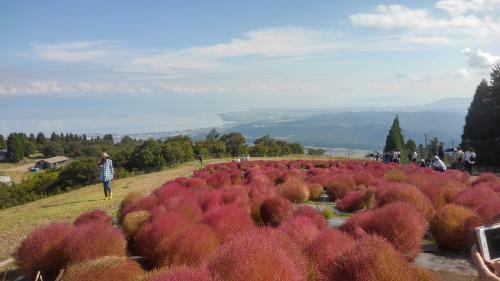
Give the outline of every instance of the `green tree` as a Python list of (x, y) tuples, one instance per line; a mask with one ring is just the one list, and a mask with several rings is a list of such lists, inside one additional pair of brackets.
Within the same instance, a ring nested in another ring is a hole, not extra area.
[(167, 165), (171, 166), (192, 160), (194, 155), (193, 146), (193, 142), (189, 137), (185, 136), (176, 136), (174, 137), (168, 138), (165, 142), (162, 147), (162, 153)]
[(287, 145), (291, 154), (303, 154), (305, 153), (304, 148), (301, 144), (297, 143), (291, 143)]
[(462, 137), (462, 145), (466, 147), (466, 146), (470, 145), (470, 141), (474, 139), (478, 139), (485, 138), (489, 129), (485, 122), (490, 114), (488, 107), (488, 98), (490, 94), (490, 88), (487, 81), (483, 79), (479, 85), (477, 86), (476, 91), (470, 106), (467, 114), (465, 118), (465, 123), (463, 132)]
[(130, 170), (141, 171), (150, 171), (159, 170), (165, 166), (165, 160), (162, 155), (162, 146), (157, 140), (150, 139), (145, 142), (137, 147), (134, 151), (127, 166)]
[(8, 135), (7, 144), (7, 156), (8, 160), (12, 162), (16, 162), (16, 163), (23, 159), (26, 153), (26, 143), (27, 139), (25, 134), (19, 133), (12, 133)]
[(46, 139), (44, 134), (41, 132), (39, 132), (36, 137), (36, 140), (37, 144), (41, 145), (45, 143)]
[(64, 155), (64, 150), (63, 145), (57, 142), (49, 141), (42, 147), (41, 152), (46, 158)]
[(214, 127), (206, 136), (206, 140), (209, 141), (214, 141), (219, 139), (220, 135)]
[(85, 157), (78, 160), (72, 162), (62, 170), (59, 175), (58, 180), (57, 186), (62, 190), (68, 190), (74, 187), (82, 186), (87, 185), (98, 182), (99, 172), (97, 162), (95, 158)]
[(220, 137), (220, 140), (225, 144), (227, 151), (232, 157), (236, 157), (244, 155), (248, 153), (248, 147), (247, 147), (245, 138), (241, 133), (235, 132), (230, 132), (232, 133), (225, 134)]
[(417, 150), (417, 146), (414, 140), (410, 138), (409, 138), (406, 143), (405, 147), (408, 152), (413, 152)]
[(327, 151), (323, 149), (319, 149), (309, 148), (307, 150), (307, 154), (310, 155), (317, 156), (321, 156), (325, 154), (326, 152)]
[(107, 134), (103, 136), (103, 141), (113, 144), (114, 144), (114, 140), (112, 134)]
[(398, 150), (402, 153), (403, 153), (405, 147), (405, 143), (404, 139), (400, 125), (398, 116), (397, 115), (393, 121), (393, 122), (386, 139), (386, 144), (383, 151), (388, 152)]
[(0, 149), (4, 149), (6, 148), (6, 144), (5, 141), (4, 136), (0, 134)]

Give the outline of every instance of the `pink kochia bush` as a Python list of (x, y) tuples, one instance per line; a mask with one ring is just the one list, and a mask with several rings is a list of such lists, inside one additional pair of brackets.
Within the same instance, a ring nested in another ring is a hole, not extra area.
[(212, 259), (208, 262), (208, 267), (214, 276), (220, 280), (229, 281), (237, 281), (241, 280), (250, 281), (272, 280), (289, 281), (307, 281), (306, 261), (295, 244), (287, 239), (286, 235), (278, 234), (275, 231), (267, 229), (261, 229), (243, 234), (220, 247)]
[(291, 215), (292, 211), (292, 204), (287, 199), (280, 197), (272, 197), (265, 200), (262, 204), (260, 208), (260, 213), (263, 221), (267, 224), (273, 226), (278, 226), (283, 221)]
[(309, 245), (318, 235), (320, 231), (316, 225), (312, 221), (309, 217), (303, 216), (298, 216), (282, 223), (278, 228), (278, 230), (283, 232), (290, 237), (290, 239), (300, 246), (303, 250), (304, 249), (309, 246)]
[(101, 210), (94, 210), (81, 214), (74, 222), (74, 224), (77, 225), (89, 223), (97, 223), (97, 222), (106, 224), (110, 224), (112, 223), (112, 219), (105, 211)]
[(428, 220), (431, 219), (434, 214), (434, 209), (431, 202), (417, 187), (410, 185), (402, 184), (397, 185), (393, 185), (386, 190), (377, 200), (377, 204), (379, 207), (395, 202), (405, 202), (410, 204), (423, 214)]
[(472, 187), (465, 189), (461, 192), (454, 198), (453, 203), (469, 208), (475, 211), (483, 220), (487, 224), (491, 224), (495, 222), (498, 215), (500, 215), (500, 192), (496, 192), (492, 189), (483, 184), (477, 184)]
[(370, 234), (376, 234), (386, 238), (399, 251), (410, 260), (414, 259), (420, 251), (422, 241), (427, 225), (426, 221), (422, 214), (413, 207), (407, 203), (399, 202), (395, 202), (380, 208), (354, 214), (341, 228), (342, 229), (352, 233), (359, 233), (360, 230)]
[(327, 280), (345, 280), (368, 281), (380, 281), (384, 280), (399, 281), (417, 281), (415, 272), (401, 254), (399, 253), (387, 242), (383, 238), (369, 235), (363, 238), (344, 251), (339, 254), (333, 264)]
[(320, 230), (324, 229), (328, 227), (328, 223), (323, 215), (313, 208), (309, 206), (302, 206), (294, 210), (293, 215), (295, 217), (304, 216), (309, 218), (316, 226), (319, 230)]
[(346, 233), (333, 229), (323, 229), (306, 249), (305, 251), (309, 259), (310, 263), (309, 274), (313, 280), (329, 280), (328, 277), (332, 275), (333, 265), (338, 255), (350, 247), (354, 244), (354, 239)]
[(202, 221), (204, 223), (212, 226), (223, 242), (227, 241), (233, 236), (239, 233), (254, 229), (256, 227), (250, 216), (249, 212), (239, 207), (230, 205), (229, 206), (221, 207), (210, 211), (206, 213)]
[(126, 257), (105, 256), (100, 258), (72, 265), (67, 268), (63, 274), (61, 281), (87, 281), (91, 280), (108, 281), (114, 281), (118, 280), (123, 281), (135, 281), (143, 275), (143, 270), (137, 262), (131, 260)]
[(101, 223), (87, 223), (74, 228), (64, 241), (64, 246), (61, 253), (69, 264), (73, 264), (92, 259), (105, 256), (126, 256), (126, 241), (122, 233), (110, 225)]
[(339, 210), (351, 212), (362, 209), (368, 209), (372, 208), (375, 204), (375, 192), (373, 188), (364, 189), (355, 191), (351, 191), (346, 194), (343, 198), (337, 201), (336, 206)]
[(34, 275), (40, 270), (42, 274), (46, 279), (53, 279), (58, 273), (59, 269), (63, 268), (67, 263), (63, 256), (61, 254), (65, 240), (75, 227), (73, 225), (64, 223), (56, 223), (37, 228), (28, 235), (23, 241), (14, 256), (17, 265), (21, 268), (24, 273), (34, 279)]

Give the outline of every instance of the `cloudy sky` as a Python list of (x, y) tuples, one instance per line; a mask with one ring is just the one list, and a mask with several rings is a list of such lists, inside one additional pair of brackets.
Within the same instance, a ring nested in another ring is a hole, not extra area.
[(217, 125), (220, 121), (214, 113), (256, 108), (276, 108), (350, 106), (418, 105), (450, 97), (471, 97), (481, 78), (487, 78), (489, 70), (500, 61), (500, 0), (378, 1), (306, 1), (286, 0), (264, 1), (57, 1), (0, 1), (0, 133), (15, 131), (132, 132), (157, 131)]

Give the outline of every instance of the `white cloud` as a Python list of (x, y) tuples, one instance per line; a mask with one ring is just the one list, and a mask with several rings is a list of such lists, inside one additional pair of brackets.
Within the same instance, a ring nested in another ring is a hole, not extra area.
[(457, 71), (454, 74), (455, 77), (461, 79), (470, 79), (471, 77), (471, 76), (467, 69), (461, 69)]
[(425, 45), (443, 45), (450, 44), (451, 40), (445, 37), (440, 36), (428, 35), (429, 36), (423, 35), (406, 35), (402, 37), (402, 41), (414, 44)]
[(435, 4), (435, 8), (443, 10), (453, 15), (458, 15), (468, 13), (470, 12), (475, 13), (490, 13), (496, 10), (500, 9), (500, 0), (440, 0)]
[(53, 44), (49, 44), (35, 43), (31, 44), (32, 50), (33, 52), (39, 59), (47, 61), (53, 61), (67, 63), (77, 63), (81, 62), (94, 61), (108, 57), (110, 54), (115, 53), (116, 41), (76, 41), (74, 42), (65, 42)]
[(486, 52), (484, 52), (478, 49), (476, 50), (472, 50), (468, 48), (466, 48), (462, 50), (462, 52), (467, 58), (467, 63), (469, 67), (474, 68), (484, 69), (488, 69), (492, 67), (500, 62), (500, 56), (496, 56)]
[(21, 84), (0, 84), (0, 95), (47, 95), (68, 95), (85, 93), (88, 94), (124, 93), (147, 93), (152, 92), (150, 89), (139, 86), (121, 84), (119, 83), (101, 83), (79, 82), (64, 82), (48, 80), (42, 80), (38, 81), (33, 81)]

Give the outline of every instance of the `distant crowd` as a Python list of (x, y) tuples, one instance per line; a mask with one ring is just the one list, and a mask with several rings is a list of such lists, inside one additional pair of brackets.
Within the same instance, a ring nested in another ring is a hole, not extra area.
[[(452, 169), (457, 169), (468, 172), (470, 174), (472, 174), (472, 167), (475, 165), (477, 156), (472, 147), (470, 147), (464, 152), (461, 147), (458, 147), (453, 149), (452, 153), (451, 166)], [(407, 156), (408, 162), (417, 164), (417, 161), (420, 167), (431, 168), (437, 171), (446, 171), (448, 166), (443, 162), (444, 158), (444, 155), (436, 155), (432, 158), (424, 158), (423, 155), (419, 155), (417, 151), (410, 151)], [(377, 152), (372, 154), (376, 161), (382, 161), (387, 164), (390, 163), (401, 163), (401, 151), (397, 149), (393, 151), (385, 151), (382, 155)]]

